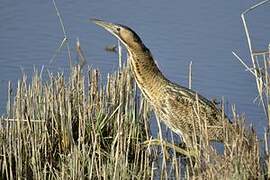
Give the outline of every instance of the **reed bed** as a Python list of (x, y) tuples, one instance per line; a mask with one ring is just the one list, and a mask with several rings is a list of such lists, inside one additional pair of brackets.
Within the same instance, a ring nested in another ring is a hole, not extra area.
[[(268, 179), (270, 175), (269, 140), (268, 127), (263, 140), (258, 139), (252, 127), (246, 128), (245, 123), (245, 118), (237, 114), (236, 110), (232, 108), (235, 131), (233, 138), (228, 138), (223, 145), (209, 142), (207, 135), (207, 127), (198, 110), (197, 115), (201, 121), (201, 129), (193, 133), (193, 149), (184, 149), (179, 142), (179, 137), (170, 131), (164, 132), (163, 124), (157, 119), (153, 119), (153, 112), (149, 103), (140, 94), (128, 65), (123, 66), (121, 48), (119, 48), (119, 69), (115, 72), (104, 77), (99, 70), (91, 68), (83, 69), (86, 61), (79, 42), (77, 42), (76, 50), (79, 58), (79, 65), (73, 65), (68, 45), (69, 63), (71, 67), (69, 75), (65, 76), (61, 73), (48, 73), (48, 78), (44, 78), (44, 73), (35, 70), (33, 77), (28, 78), (25, 74), (18, 82), (14, 92), (9, 83), (7, 109), (7, 113), (0, 120), (0, 179), (118, 179)], [(251, 51), (251, 57), (255, 64), (253, 69), (247, 69), (255, 76), (260, 100), (265, 110), (267, 119), (269, 120), (269, 62), (269, 51), (264, 53), (263, 68), (258, 63), (257, 54)], [(60, 14), (53, 0), (65, 37), (57, 52), (67, 43), (67, 37)], [(159, 135), (152, 137), (153, 128), (151, 123), (156, 120), (159, 127), (154, 130)], [(190, 65), (189, 87), (191, 87), (191, 63)], [(224, 132), (228, 131), (224, 122)], [(240, 61), (244, 62), (241, 58), (234, 53)], [(57, 53), (50, 62), (52, 63)]]
[(135, 83), (127, 68), (121, 70), (107, 77), (107, 82), (105, 86), (100, 86), (100, 72), (95, 69), (89, 69), (87, 79), (83, 76), (79, 65), (73, 68), (73, 69), (67, 81), (61, 73), (54, 75), (50, 74), (49, 80), (44, 84), (38, 72), (35, 73), (30, 84), (27, 84), (27, 78), (25, 75), (18, 83), (15, 100), (9, 113), (9, 118), (2, 119), (1, 138), (1, 145), (0, 149), (1, 155), (1, 173), (2, 177), (16, 178), (31, 178), (36, 179), (59, 178), (72, 178), (97, 177), (101, 178), (126, 176), (131, 175), (141, 177), (140, 173), (145, 176), (150, 176), (151, 171), (149, 159), (150, 154), (142, 144), (149, 135), (148, 128), (149, 109), (148, 105), (142, 98), (137, 95)]
[(263, 177), (266, 167), (260, 160), (259, 145), (255, 135), (252, 135), (253, 141), (250, 149), (245, 149), (244, 142), (244, 127), (240, 117), (235, 116), (236, 121), (237, 136), (231, 141), (225, 142), (224, 152), (217, 152), (213, 146), (207, 142), (207, 130), (202, 122), (200, 132), (194, 132), (194, 139), (198, 138), (200, 140), (195, 142), (193, 152), (185, 150), (178, 146), (173, 136), (162, 136), (162, 130), (158, 128), (159, 137), (152, 137), (150, 129), (150, 116), (152, 112), (148, 102), (141, 97), (129, 68), (124, 66), (116, 72), (108, 75), (106, 83), (101, 83), (101, 73), (95, 69), (88, 69), (85, 76), (80, 65), (74, 67), (66, 80), (62, 73), (53, 74), (49, 73), (49, 80), (44, 81), (37, 70), (30, 81), (25, 75), (18, 81), (16, 94), (13, 102), (8, 109), (7, 116), (2, 118), (0, 133), (0, 170), (2, 179), (99, 179), (151, 179), (168, 178), (177, 179), (181, 178), (212, 179), (227, 177), (229, 179), (235, 178), (246, 179), (253, 177)]

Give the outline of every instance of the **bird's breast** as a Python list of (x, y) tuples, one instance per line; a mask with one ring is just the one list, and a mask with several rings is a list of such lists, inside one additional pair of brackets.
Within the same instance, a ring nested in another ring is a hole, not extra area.
[(163, 87), (165, 87), (166, 83), (164, 76), (162, 74), (155, 63), (151, 55), (143, 55), (131, 54), (129, 58), (129, 60), (130, 66), (139, 88), (146, 98), (151, 102), (157, 101), (161, 96)]

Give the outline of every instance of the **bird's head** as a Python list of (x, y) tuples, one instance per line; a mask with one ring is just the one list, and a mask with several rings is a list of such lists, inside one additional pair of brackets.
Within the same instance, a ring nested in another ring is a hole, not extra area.
[(115, 24), (111, 23), (96, 19), (91, 19), (91, 21), (98, 25), (102, 27), (106, 30), (108, 31), (120, 40), (125, 46), (128, 50), (134, 50), (138, 49), (145, 48), (145, 47), (140, 38), (132, 29), (126, 26), (119, 24)]

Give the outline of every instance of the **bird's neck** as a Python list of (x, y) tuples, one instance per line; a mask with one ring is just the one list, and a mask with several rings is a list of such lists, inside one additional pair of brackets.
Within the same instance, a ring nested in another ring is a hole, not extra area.
[(137, 83), (140, 89), (144, 95), (148, 100), (155, 101), (155, 99), (159, 97), (162, 93), (162, 89), (165, 85), (166, 79), (161, 72), (154, 61), (150, 51), (145, 47), (142, 48), (136, 51), (129, 51), (129, 62)]

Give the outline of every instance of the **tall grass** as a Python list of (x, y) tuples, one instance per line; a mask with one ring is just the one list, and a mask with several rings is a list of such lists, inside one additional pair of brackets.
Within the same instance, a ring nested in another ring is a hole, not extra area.
[[(86, 61), (78, 41), (76, 48), (80, 64), (71, 67), (69, 75), (65, 76), (61, 73), (48, 73), (48, 77), (45, 81), (43, 73), (35, 70), (33, 77), (24, 76), (18, 81), (14, 97), (12, 98), (12, 89), (10, 83), (8, 91), (7, 114), (0, 119), (0, 179), (7, 179), (182, 179), (265, 179), (270, 177), (268, 132), (267, 130), (263, 141), (265, 145), (263, 150), (254, 130), (245, 126), (245, 119), (237, 114), (233, 107), (233, 113), (235, 136), (226, 140), (223, 146), (223, 150), (217, 151), (216, 146), (221, 146), (209, 142), (207, 134), (207, 126), (197, 111), (198, 116), (201, 121), (201, 129), (193, 132), (193, 149), (183, 149), (178, 143), (177, 136), (170, 132), (166, 136), (162, 130), (162, 125), (157, 117), (158, 137), (153, 137), (151, 133), (151, 118), (153, 114), (150, 104), (140, 94), (129, 67), (123, 64), (121, 50), (119, 50), (119, 70), (107, 76), (106, 82), (98, 69), (89, 68), (85, 70), (82, 68)], [(258, 90), (267, 93), (260, 93), (268, 96), (262, 98), (269, 108), (269, 78), (268, 74), (269, 66), (266, 58), (264, 62), (264, 69), (258, 68), (256, 83), (262, 81), (263, 88)], [(60, 51), (67, 38), (64, 27), (62, 26), (65, 38), (61, 44)], [(191, 85), (191, 63), (190, 65), (189, 87)], [(248, 137), (249, 148), (245, 145)], [(224, 132), (228, 131), (224, 122)]]
[(51, 75), (47, 82), (43, 83), (37, 71), (32, 79), (31, 83), (27, 84), (27, 78), (25, 75), (18, 83), (16, 96), (12, 106), (9, 119), (2, 119), (1, 138), (1, 145), (0, 149), (1, 155), (1, 173), (2, 177), (40, 179), (54, 178), (115, 177), (127, 177), (133, 175), (138, 177), (145, 176), (150, 176), (151, 172), (150, 155), (143, 143), (149, 135), (149, 109), (148, 105), (141, 97), (137, 95), (135, 83), (127, 68), (121, 70), (112, 75), (108, 75), (107, 82), (104, 86), (100, 86), (100, 71), (93, 69), (89, 69), (87, 79), (83, 76), (79, 65), (73, 68), (68, 80), (66, 80), (62, 74)]
[[(260, 130), (265, 132), (263, 141), (264, 145), (263, 153), (262, 158), (262, 162), (264, 165), (263, 169), (268, 179), (270, 175), (270, 162), (269, 139), (270, 117), (270, 77), (269, 75), (270, 67), (269, 63), (270, 59), (270, 42), (265, 50), (255, 51), (256, 47), (254, 47), (252, 38), (252, 34), (250, 33), (248, 23), (246, 19), (249, 12), (257, 10), (260, 7), (270, 2), (269, 0), (264, 0), (246, 9), (241, 15), (241, 17), (243, 24), (248, 45), (250, 57), (251, 62), (249, 63), (244, 60), (237, 54), (233, 51), (233, 55), (243, 64), (247, 71), (251, 73), (255, 79), (258, 95), (256, 99), (262, 107), (264, 111), (266, 119), (268, 122), (268, 126), (264, 130)], [(248, 64), (252, 64), (250, 68)]]
[[(2, 178), (13, 179), (21, 178), (34, 179), (76, 179), (80, 178), (109, 179), (147, 179), (151, 177), (180, 177), (213, 178), (218, 176), (235, 177), (256, 177), (263, 174), (259, 160), (259, 144), (254, 140), (253, 148), (248, 151), (242, 146), (243, 142), (242, 127), (239, 128), (238, 136), (231, 142), (225, 143), (226, 149), (223, 155), (214, 151), (212, 146), (207, 143), (207, 131), (202, 123), (200, 132), (194, 132), (194, 136), (200, 137), (200, 143), (194, 146), (199, 154), (183, 157), (184, 151), (175, 145), (173, 135), (170, 143), (159, 136), (156, 140), (151, 137), (149, 123), (150, 107), (142, 97), (138, 95), (135, 83), (128, 67), (124, 67), (108, 77), (105, 85), (100, 85), (100, 72), (95, 69), (89, 69), (85, 79), (79, 66), (75, 66), (72, 71), (69, 78), (65, 79), (62, 73), (50, 75), (49, 81), (43, 82), (38, 71), (33, 77), (30, 84), (27, 84), (27, 77), (23, 76), (18, 82), (16, 95), (9, 113), (9, 118), (3, 118), (1, 122), (0, 140), (1, 144), (0, 151), (0, 170)], [(160, 144), (164, 148), (158, 148)]]
[(264, 172), (264, 165), (260, 163), (259, 146), (255, 135), (252, 135), (253, 141), (250, 149), (245, 149), (242, 122), (240, 117), (235, 116), (236, 121), (235, 126), (237, 136), (231, 141), (225, 142), (225, 149), (223, 153), (217, 151), (208, 143), (206, 125), (201, 121), (201, 130), (194, 133), (194, 140), (198, 137), (199, 141), (194, 142), (194, 152), (187, 151), (178, 146), (173, 136), (163, 137), (161, 128), (157, 130), (160, 134), (157, 138), (152, 137), (150, 130), (150, 124), (151, 106), (138, 94), (135, 82), (129, 68), (124, 66), (116, 72), (108, 75), (105, 83), (101, 83), (101, 73), (95, 69), (88, 69), (85, 76), (80, 65), (73, 67), (69, 77), (65, 78), (62, 73), (50, 74), (48, 80), (44, 81), (37, 70), (30, 81), (25, 75), (18, 81), (16, 94), (14, 100), (10, 100), (8, 116), (1, 119), (0, 140), (0, 170), (2, 179), (18, 179), (22, 178), (33, 179), (77, 179), (81, 178), (98, 179), (123, 179), (178, 178), (214, 179), (218, 177), (239, 178), (261, 177)]

